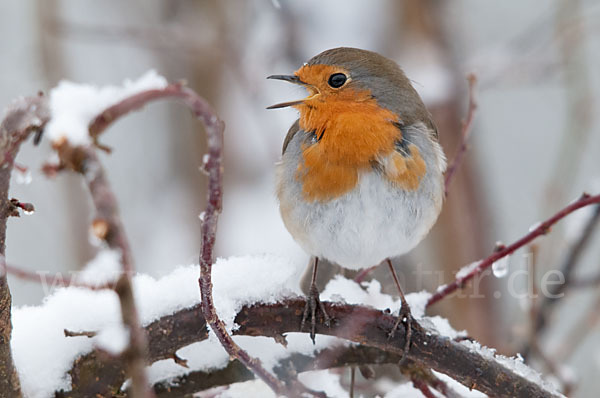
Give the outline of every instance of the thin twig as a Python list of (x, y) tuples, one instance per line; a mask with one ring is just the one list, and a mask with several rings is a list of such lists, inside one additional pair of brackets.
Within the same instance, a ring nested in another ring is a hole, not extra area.
[(121, 356), (125, 363), (132, 382), (132, 396), (136, 398), (153, 397), (146, 374), (146, 366), (147, 344), (144, 334), (141, 330), (141, 325), (133, 292), (132, 281), (134, 270), (130, 247), (123, 227), (118, 209), (116, 198), (107, 179), (103, 168), (93, 147), (89, 146), (72, 147), (66, 139), (53, 144), (63, 166), (81, 174), (88, 188), (97, 213), (94, 221), (94, 225), (102, 225), (102, 234), (97, 234), (100, 239), (105, 241), (109, 248), (119, 251), (121, 258), (122, 273), (116, 282), (115, 289), (119, 299), (123, 324), (129, 329), (129, 343), (127, 348)]
[(469, 88), (469, 104), (466, 119), (462, 122), (461, 137), (460, 145), (457, 152), (447, 168), (445, 175), (445, 186), (444, 191), (446, 197), (448, 195), (449, 187), (452, 180), (465, 155), (468, 148), (468, 141), (471, 133), (475, 115), (478, 105), (475, 99), (475, 90), (477, 79), (475, 74), (471, 73), (467, 77)]
[(96, 336), (98, 332), (90, 331), (81, 331), (77, 332), (66, 329), (64, 329), (64, 333), (65, 337), (86, 337), (91, 338)]
[(222, 154), (224, 123), (217, 117), (216, 113), (206, 100), (182, 84), (172, 84), (162, 89), (147, 90), (132, 96), (110, 107), (100, 114), (90, 123), (89, 130), (94, 140), (115, 120), (124, 115), (143, 106), (151, 101), (162, 98), (174, 98), (179, 100), (190, 109), (204, 124), (207, 135), (208, 151), (208, 158), (204, 168), (209, 173), (208, 201), (204, 219), (202, 223), (202, 242), (200, 256), (200, 266), (201, 272), (199, 280), (203, 312), (210, 326), (229, 355), (238, 359), (271, 387), (279, 395), (283, 394), (286, 390), (283, 384), (263, 367), (259, 360), (252, 357), (234, 342), (222, 321), (218, 318), (214, 304), (212, 293), (211, 271), (214, 258), (213, 254), (218, 216), (221, 210), (222, 200)]
[(583, 194), (581, 198), (561, 210), (553, 216), (540, 224), (526, 235), (520, 239), (496, 252), (481, 261), (472, 271), (449, 284), (440, 286), (435, 294), (431, 296), (427, 303), (427, 308), (444, 298), (463, 286), (474, 277), (480, 274), (498, 260), (511, 254), (520, 248), (528, 244), (536, 238), (549, 232), (554, 224), (571, 213), (583, 207), (600, 202), (600, 195), (591, 196), (588, 194)]

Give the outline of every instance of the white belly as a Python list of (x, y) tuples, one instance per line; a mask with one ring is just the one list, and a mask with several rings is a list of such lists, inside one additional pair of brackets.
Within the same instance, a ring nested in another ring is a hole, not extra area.
[[(299, 183), (280, 185), (278, 191), (284, 223), (295, 239), (309, 254), (325, 259), (350, 269), (358, 269), (376, 265), (387, 258), (392, 258), (408, 252), (422, 240), (436, 220), (441, 208), (441, 179), (424, 179), (416, 191), (409, 192), (397, 188), (375, 171), (369, 171), (361, 175), (356, 188), (336, 199), (325, 203), (300, 201), (301, 189)], [(280, 178), (286, 174), (285, 170), (280, 170)], [(280, 168), (286, 167), (281, 163)]]

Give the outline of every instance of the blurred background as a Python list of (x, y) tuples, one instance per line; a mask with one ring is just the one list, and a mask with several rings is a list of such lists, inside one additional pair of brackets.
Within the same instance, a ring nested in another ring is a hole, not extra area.
[[(428, 238), (412, 253), (396, 261), (405, 291), (434, 290), (438, 284), (451, 281), (459, 267), (491, 254), (497, 241), (510, 243), (584, 192), (600, 193), (600, 131), (597, 114), (600, 85), (600, 3), (593, 0), (576, 0), (480, 2), (476, 0), (438, 1), (319, 1), (315, 0), (183, 1), (0, 0), (0, 55), (0, 108), (19, 96), (49, 90), (62, 79), (95, 84), (118, 84), (154, 68), (171, 81), (184, 80), (213, 104), (226, 124), (224, 209), (219, 226), (218, 256), (273, 252), (292, 257), (301, 265), (308, 264), (308, 258), (293, 241), (280, 220), (274, 193), (274, 164), (279, 158), (283, 139), (296, 114), (293, 109), (267, 111), (264, 107), (280, 101), (301, 98), (303, 89), (264, 79), (267, 75), (291, 73), (312, 56), (331, 47), (350, 46), (373, 50), (399, 62), (420, 93), (438, 125), (442, 144), (450, 160), (456, 152), (468, 100), (467, 73), (476, 73), (478, 109), (469, 151), (453, 182), (440, 220)], [(536, 331), (533, 320), (544, 298), (532, 299), (548, 271), (563, 267), (593, 212), (583, 210), (553, 229), (552, 234), (510, 257), (508, 274), (501, 279), (489, 274), (458, 296), (431, 307), (430, 313), (441, 313), (458, 329), (509, 356), (522, 351), (537, 368), (573, 390), (573, 397), (593, 396), (600, 386), (600, 329), (597, 324), (600, 295), (595, 284), (569, 289), (549, 314), (548, 322)], [(198, 170), (205, 147), (202, 128), (185, 109), (163, 101), (120, 120), (101, 140), (115, 151), (102, 157), (116, 192), (138, 271), (156, 276), (165, 275), (178, 265), (196, 263), (199, 246), (199, 215), (205, 204), (205, 177)], [(87, 239), (92, 206), (78, 176), (63, 174), (50, 181), (39, 170), (50, 153), (47, 142), (38, 147), (24, 145), (17, 161), (29, 170), (14, 176), (10, 195), (36, 206), (35, 214), (8, 221), (7, 262), (33, 271), (66, 272), (80, 269), (98, 250)], [(575, 277), (593, 279), (599, 272), (600, 234), (594, 234), (577, 258)], [(40, 304), (48, 289), (10, 277), (14, 306)], [(384, 268), (370, 275), (383, 281), (389, 280)], [(330, 267), (321, 277), (330, 277), (340, 270)]]

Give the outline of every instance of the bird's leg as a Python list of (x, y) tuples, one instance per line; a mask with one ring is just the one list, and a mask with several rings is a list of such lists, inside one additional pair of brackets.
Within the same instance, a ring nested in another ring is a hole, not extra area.
[(322, 303), (319, 298), (319, 292), (316, 285), (316, 281), (318, 265), (318, 258), (315, 257), (311, 282), (307, 299), (301, 323), (300, 330), (303, 330), (310, 311), (310, 319), (311, 325), (310, 336), (314, 345), (315, 340), (317, 308), (323, 313), (324, 323), (328, 327), (330, 324), (330, 319)]
[(395, 323), (392, 329), (388, 335), (388, 338), (392, 338), (396, 330), (401, 322), (405, 324), (406, 335), (405, 336), (405, 343), (402, 356), (400, 363), (403, 362), (410, 348), (412, 332), (412, 325), (413, 319), (410, 307), (404, 295), (402, 290), (397, 276), (390, 259), (386, 259), (387, 262), (395, 283), (399, 292), (400, 297), (401, 301), (401, 307), (398, 318)]

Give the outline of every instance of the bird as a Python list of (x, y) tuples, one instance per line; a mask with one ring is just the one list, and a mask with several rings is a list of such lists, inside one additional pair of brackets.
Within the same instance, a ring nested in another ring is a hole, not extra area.
[(414, 87), (396, 62), (372, 51), (347, 47), (340, 47), (324, 51), (310, 59), (291, 75), (271, 75), (266, 78), (281, 80), (304, 87), (309, 94), (306, 98), (272, 105), (266, 109), (293, 107), (299, 112), (299, 117), (292, 125), (284, 139), (281, 158), (276, 167), (276, 189), (280, 213), (286, 228), (298, 244), (314, 259), (311, 282), (301, 324), (302, 331), (310, 313), (311, 319), (310, 337), (315, 342), (316, 312), (322, 312), (325, 325), (329, 325), (330, 318), (320, 300), (316, 282), (319, 258), (352, 270), (366, 269), (387, 262), (401, 299), (401, 310), (390, 335), (391, 337), (401, 321), (406, 327), (404, 354), (408, 353), (413, 318), (392, 264), (391, 260), (413, 249), (428, 233), (438, 218), (444, 199), (444, 176), (446, 160), (434, 121)]

